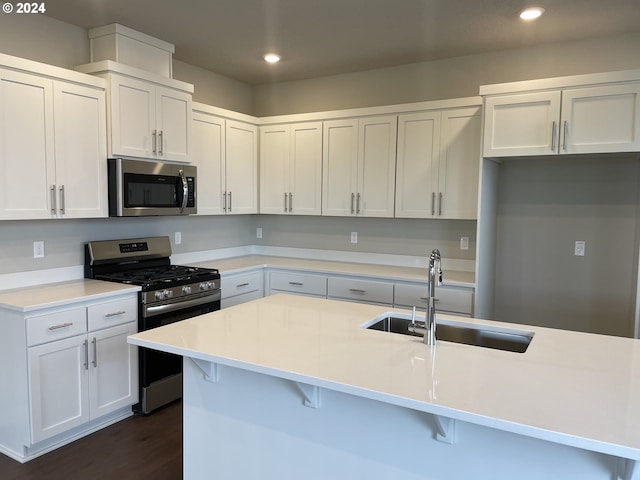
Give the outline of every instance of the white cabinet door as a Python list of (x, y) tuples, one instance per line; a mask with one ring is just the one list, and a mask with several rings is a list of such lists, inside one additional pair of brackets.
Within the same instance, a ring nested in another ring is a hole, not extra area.
[(441, 112), (422, 112), (420, 113), (400, 115), (398, 119), (398, 131), (395, 216), (401, 218), (430, 218), (436, 216), (436, 202), (437, 182), (440, 147)]
[(640, 150), (640, 83), (625, 85), (614, 85), (563, 90), (562, 95), (562, 124), (560, 154), (587, 153), (626, 152)]
[(225, 120), (216, 116), (200, 112), (194, 110), (192, 128), (192, 164), (197, 167), (198, 176), (196, 189), (198, 215), (214, 215), (223, 214), (223, 195), (225, 191)]
[(260, 213), (273, 214), (283, 214), (288, 212), (289, 206), (290, 137), (290, 125), (276, 125), (260, 127)]
[(306, 215), (321, 215), (322, 200), (322, 123), (317, 121), (312, 123), (294, 124), (290, 126), (290, 157), (288, 178), (289, 182), (289, 199), (288, 212), (293, 214)]
[(31, 442), (36, 443), (89, 421), (88, 375), (87, 348), (87, 335), (81, 335), (28, 348), (29, 368), (29, 394), (31, 405)]
[(190, 160), (190, 142), (192, 119), (192, 95), (172, 89), (157, 86), (156, 90), (156, 109), (157, 113), (156, 126), (157, 157), (161, 159), (186, 162)]
[(336, 216), (392, 217), (394, 209), (397, 120), (396, 115), (324, 122), (323, 149), (323, 167), (322, 214)]
[(79, 85), (54, 82), (55, 139), (57, 216), (68, 218), (108, 217), (107, 188), (106, 106), (104, 91)]
[(50, 218), (53, 200), (51, 189), (55, 189), (53, 84), (50, 79), (9, 71), (0, 71), (0, 219), (27, 219)]
[(394, 217), (395, 182), (396, 154), (397, 116), (381, 116), (359, 120), (359, 146), (357, 175), (358, 179), (358, 188), (356, 194), (356, 214), (367, 217)]
[(324, 122), (323, 147), (323, 169), (322, 202), (322, 214), (333, 216), (350, 216), (355, 214), (355, 205), (357, 185), (358, 126), (358, 121), (351, 119)]
[(155, 126), (156, 120), (156, 96), (154, 86), (144, 81), (112, 75), (110, 79), (110, 105), (111, 109), (110, 122), (110, 141), (109, 156), (128, 156), (148, 158), (156, 156), (158, 145), (157, 131)]
[(251, 214), (258, 213), (258, 163), (257, 150), (258, 136), (257, 127), (246, 123), (226, 120), (226, 210), (228, 214)]
[(485, 115), (483, 156), (490, 157), (555, 155), (558, 151), (560, 122), (560, 109), (561, 91), (551, 91), (489, 97), (485, 100)]
[(137, 333), (137, 321), (89, 333), (89, 354), (90, 372), (89, 383), (90, 417), (94, 419), (123, 407), (135, 404), (138, 400), (138, 362), (137, 347), (127, 344), (127, 336)]
[(438, 171), (438, 201), (437, 212), (438, 218), (459, 219), (477, 219), (479, 176), (481, 129), (480, 107), (474, 108), (446, 110), (442, 112), (442, 124), (440, 157)]

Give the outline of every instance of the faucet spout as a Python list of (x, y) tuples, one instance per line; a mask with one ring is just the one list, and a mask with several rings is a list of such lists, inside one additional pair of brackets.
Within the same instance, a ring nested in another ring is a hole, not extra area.
[(441, 255), (438, 249), (434, 249), (431, 253), (429, 258), (428, 275), (428, 298), (426, 314), (426, 330), (424, 335), (423, 342), (428, 345), (436, 345), (436, 333), (435, 310), (435, 284), (442, 285)]

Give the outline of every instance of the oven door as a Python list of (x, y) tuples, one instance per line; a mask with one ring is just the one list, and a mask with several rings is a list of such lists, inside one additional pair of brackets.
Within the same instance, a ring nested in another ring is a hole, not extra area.
[[(146, 414), (157, 408), (181, 397), (182, 391), (182, 356), (167, 353), (140, 347), (139, 354), (140, 403), (133, 407), (135, 412)], [(220, 292), (199, 298), (190, 302), (179, 302), (162, 305), (142, 306), (139, 324), (139, 331), (147, 330), (215, 311), (220, 310)]]
[(156, 162), (121, 159), (109, 159), (109, 211), (111, 216), (181, 215), (197, 213), (195, 192), (196, 184), (196, 167), (187, 165), (180, 165)]

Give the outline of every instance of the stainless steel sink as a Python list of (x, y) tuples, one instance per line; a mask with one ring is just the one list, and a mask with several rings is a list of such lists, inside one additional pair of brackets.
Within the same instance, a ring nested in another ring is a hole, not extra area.
[[(444, 341), (520, 353), (525, 353), (533, 337), (533, 332), (495, 327), (469, 325), (465, 324), (438, 320), (436, 330), (436, 341)], [(365, 324), (364, 327), (368, 329), (406, 335), (422, 337), (422, 334), (409, 331), (412, 324), (412, 318), (387, 314), (382, 317), (375, 318), (372, 323)], [(423, 330), (425, 322), (416, 320), (417, 330)]]

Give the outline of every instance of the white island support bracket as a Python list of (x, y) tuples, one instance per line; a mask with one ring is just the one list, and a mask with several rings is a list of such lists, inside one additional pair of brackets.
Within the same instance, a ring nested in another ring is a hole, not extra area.
[(320, 387), (294, 381), (294, 383), (300, 391), (304, 397), (304, 405), (311, 408), (320, 408)]
[(218, 383), (219, 379), (219, 364), (214, 362), (193, 358), (191, 358), (194, 364), (200, 368), (204, 374), (205, 381), (212, 383)]
[(435, 421), (437, 430), (436, 435), (436, 440), (444, 443), (453, 444), (456, 442), (456, 420), (438, 415), (432, 414)]
[(637, 460), (624, 458), (618, 458), (618, 471), (617, 478), (620, 480), (640, 480), (640, 465)]

